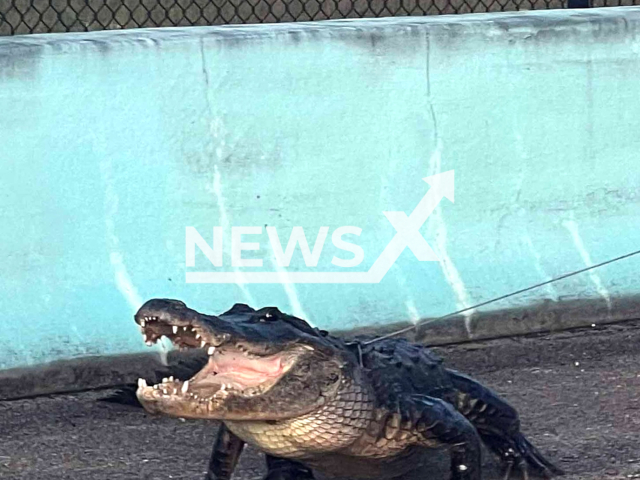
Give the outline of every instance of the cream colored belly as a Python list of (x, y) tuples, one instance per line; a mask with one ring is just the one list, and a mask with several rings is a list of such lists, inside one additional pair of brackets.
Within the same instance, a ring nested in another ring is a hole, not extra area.
[(337, 451), (346, 448), (363, 435), (368, 421), (364, 419), (356, 422), (332, 422), (325, 416), (318, 415), (299, 418), (284, 422), (265, 423), (267, 422), (226, 421), (225, 423), (231, 431), (246, 442), (255, 446), (264, 452), (277, 456), (288, 458), (298, 458), (321, 453)]

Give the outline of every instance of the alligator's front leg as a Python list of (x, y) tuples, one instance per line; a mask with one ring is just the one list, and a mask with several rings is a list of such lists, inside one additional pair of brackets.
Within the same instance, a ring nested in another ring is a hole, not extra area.
[(266, 459), (268, 472), (264, 480), (314, 480), (312, 470), (300, 463), (295, 461), (266, 455)]
[(449, 446), (451, 453), (451, 480), (481, 480), (481, 444), (479, 436), (474, 426), (451, 405), (439, 399), (421, 395), (413, 395), (408, 398), (399, 402), (400, 425), (412, 425), (411, 429), (418, 432), (422, 438), (422, 444), (428, 448), (441, 445)]
[(209, 461), (208, 470), (204, 480), (230, 480), (243, 449), (245, 442), (238, 437), (229, 430), (223, 422), (219, 428), (218, 435)]

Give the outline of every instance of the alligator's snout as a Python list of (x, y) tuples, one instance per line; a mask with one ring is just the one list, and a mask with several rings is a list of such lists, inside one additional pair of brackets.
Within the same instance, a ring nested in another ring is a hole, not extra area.
[(134, 318), (137, 323), (142, 326), (149, 319), (161, 320), (168, 323), (175, 322), (182, 320), (186, 320), (185, 315), (188, 316), (191, 310), (182, 302), (178, 300), (166, 299), (152, 299), (144, 303), (135, 315)]
[(205, 322), (200, 314), (194, 310), (190, 309), (182, 301), (167, 299), (152, 299), (144, 304), (135, 315), (135, 321), (139, 325), (146, 344), (150, 346), (155, 343), (164, 336), (170, 340), (174, 345), (180, 348), (200, 348), (208, 350), (209, 355), (213, 354), (216, 348), (229, 341), (232, 336), (228, 333), (213, 331), (207, 323), (212, 323), (210, 318), (209, 322)]

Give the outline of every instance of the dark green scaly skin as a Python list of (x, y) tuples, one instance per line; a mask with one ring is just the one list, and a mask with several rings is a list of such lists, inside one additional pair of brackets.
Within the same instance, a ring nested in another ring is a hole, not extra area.
[[(266, 391), (246, 396), (240, 390), (214, 393), (200, 388), (196, 378), (190, 383), (200, 397), (197, 401), (180, 394), (163, 395), (151, 387), (140, 388), (136, 395), (149, 412), (194, 418), (216, 418), (223, 422), (211, 457), (207, 479), (229, 480), (246, 441), (266, 453), (268, 472), (266, 480), (313, 479), (312, 470), (343, 476), (366, 478), (399, 478), (420, 471), (423, 459), (433, 454), (435, 448), (446, 446), (451, 453), (451, 478), (455, 480), (481, 480), (481, 441), (502, 460), (507, 480), (518, 470), (526, 480), (530, 472), (548, 478), (564, 473), (546, 460), (522, 435), (517, 412), (494, 392), (468, 377), (449, 369), (426, 347), (400, 339), (388, 339), (366, 345), (360, 342), (346, 343), (274, 308), (255, 310), (245, 305), (237, 305), (221, 316), (203, 315), (174, 300), (155, 299), (145, 303), (136, 316), (136, 321), (152, 341), (164, 334), (180, 345), (195, 346), (202, 338), (222, 351), (221, 358), (240, 347), (256, 359), (295, 352), (295, 363)], [(188, 375), (182, 370), (183, 379), (195, 375), (205, 365), (204, 361), (193, 366)], [(109, 400), (120, 402), (127, 396), (125, 391)], [(196, 343), (188, 336), (192, 330), (201, 335)], [(171, 336), (172, 325), (187, 332)], [(177, 380), (176, 390), (183, 384)]]

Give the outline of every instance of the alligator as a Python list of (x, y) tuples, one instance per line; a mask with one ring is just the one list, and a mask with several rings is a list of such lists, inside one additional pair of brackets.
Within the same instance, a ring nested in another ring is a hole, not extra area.
[[(527, 480), (533, 474), (547, 479), (564, 473), (548, 461), (521, 433), (518, 412), (494, 392), (467, 376), (445, 367), (442, 360), (425, 346), (395, 337), (373, 342), (342, 340), (272, 306), (256, 310), (243, 303), (218, 316), (201, 314), (178, 300), (152, 298), (134, 316), (147, 344), (151, 345), (165, 336), (178, 348), (199, 349), (204, 357), (180, 372), (184, 381), (171, 375), (155, 385), (142, 378), (130, 391), (147, 412), (183, 418), (220, 420), (221, 424), (208, 467), (207, 480), (229, 480), (246, 443), (265, 453), (268, 473), (264, 480), (312, 480), (315, 472), (326, 475), (355, 478), (398, 479), (417, 473), (422, 476), (425, 466), (437, 450), (445, 448), (450, 452), (450, 478), (456, 480), (481, 480), (481, 442), (500, 458), (505, 480), (518, 475)], [(126, 396), (126, 390), (121, 390), (114, 398), (120, 402)]]

